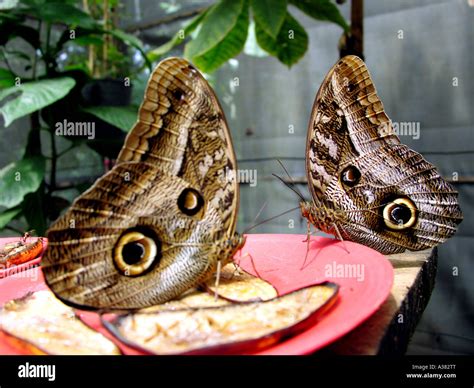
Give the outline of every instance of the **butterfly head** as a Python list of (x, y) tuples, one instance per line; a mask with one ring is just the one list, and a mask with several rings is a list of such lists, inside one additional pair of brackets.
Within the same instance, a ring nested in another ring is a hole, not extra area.
[(246, 236), (243, 235), (236, 232), (229, 239), (225, 240), (225, 244), (226, 248), (228, 248), (230, 252), (229, 257), (232, 257), (235, 253), (241, 249), (242, 249), (246, 242)]

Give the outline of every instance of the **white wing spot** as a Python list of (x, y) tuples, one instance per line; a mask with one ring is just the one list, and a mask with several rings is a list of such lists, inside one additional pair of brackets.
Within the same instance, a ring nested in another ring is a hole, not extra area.
[(208, 154), (206, 154), (203, 161), (199, 163), (198, 168), (202, 178), (203, 177), (207, 174), (210, 166), (212, 166), (214, 161), (212, 157)]
[(326, 138), (324, 135), (319, 132), (316, 132), (316, 136), (319, 143), (328, 148), (329, 154), (333, 159), (337, 159), (337, 152), (338, 148), (336, 143), (334, 142), (330, 136)]
[(224, 155), (224, 151), (223, 149), (219, 149), (215, 151), (214, 159), (217, 161), (222, 160), (222, 158)]

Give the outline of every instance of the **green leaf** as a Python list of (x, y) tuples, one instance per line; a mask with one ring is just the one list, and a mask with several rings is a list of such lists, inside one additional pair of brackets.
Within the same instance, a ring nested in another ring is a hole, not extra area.
[(276, 38), (280, 29), (284, 22), (286, 16), (287, 0), (251, 0), (251, 4), (255, 21), (264, 29), (266, 33)]
[(40, 43), (39, 32), (33, 28), (28, 26), (23, 25), (13, 21), (8, 21), (0, 24), (0, 45), (4, 46), (10, 40), (16, 37), (20, 37), (27, 42), (34, 48), (36, 49), (40, 47)]
[(33, 157), (28, 157), (16, 162), (11, 163), (0, 170), (0, 206), (11, 208), (21, 203), (26, 194), (34, 192), (39, 188), (43, 180), (45, 172), (45, 161), (44, 157), (38, 156)]
[(142, 42), (138, 38), (133, 35), (124, 32), (124, 31), (116, 29), (111, 30), (103, 30), (104, 33), (108, 33), (127, 44), (137, 49), (140, 53), (144, 59), (149, 70), (152, 71), (152, 66), (144, 50)]
[(4, 228), (7, 224), (21, 213), (22, 210), (20, 206), (9, 209), (8, 209), (0, 213), (0, 230)]
[(89, 35), (91, 36), (82, 36), (75, 39), (70, 40), (70, 42), (79, 45), (83, 46), (92, 45), (101, 45), (105, 42), (104, 41), (101, 37), (97, 36)]
[(46, 235), (47, 226), (45, 210), (44, 207), (45, 195), (44, 182), (35, 192), (27, 194), (24, 199), (21, 205), (23, 214), (28, 224), (27, 230), (34, 230), (40, 236)]
[(135, 123), (137, 119), (137, 108), (128, 106), (127, 107), (107, 106), (98, 106), (96, 107), (83, 108), (83, 112), (84, 111), (93, 115), (108, 123), (117, 127), (121, 129), (126, 132), (130, 130)]
[(265, 32), (261, 26), (257, 23), (255, 32), (258, 43), (263, 49), (272, 55), (277, 57), (281, 62), (288, 66), (295, 64), (306, 52), (308, 45), (308, 36), (304, 28), (287, 12), (284, 23), (276, 39), (275, 39)]
[(209, 73), (215, 70), (228, 60), (238, 55), (242, 50), (244, 48), (247, 36), (249, 24), (249, 16), (248, 7), (245, 5), (234, 27), (223, 40), (211, 49), (203, 54), (192, 58), (193, 63), (204, 72)]
[(148, 76), (144, 74), (139, 74), (132, 82), (132, 88), (131, 105), (140, 106), (143, 100), (146, 87), (148, 83)]
[(15, 8), (18, 4), (18, 0), (3, 0), (1, 1), (0, 2), (0, 10), (9, 10)]
[(151, 51), (147, 54), (149, 61), (155, 61), (168, 52), (173, 48), (183, 42), (196, 28), (200, 24), (207, 12), (205, 9), (203, 12), (193, 19), (183, 28), (177, 31), (171, 40), (164, 44)]
[(0, 89), (3, 88), (7, 88), (12, 86), (15, 85), (15, 75), (10, 71), (6, 69), (0, 68)]
[(111, 35), (132, 46), (138, 49), (143, 50), (143, 46), (141, 41), (135, 36), (118, 29), (115, 29), (111, 30), (107, 30)]
[(329, 0), (288, 0), (294, 5), (309, 16), (313, 18), (318, 20), (329, 21), (337, 24), (343, 28), (345, 32), (349, 32), (349, 26), (344, 18), (335, 4), (334, 4)]
[(208, 11), (201, 24), (199, 33), (196, 38), (189, 42), (185, 48), (185, 57), (190, 58), (196, 57), (208, 51), (224, 39), (234, 27), (242, 11), (244, 4), (244, 0), (221, 0)]
[(68, 94), (75, 84), (75, 80), (70, 77), (63, 77), (59, 78), (30, 82), (5, 89), (0, 90), (0, 102), (10, 95), (10, 99), (0, 107), (0, 114), (2, 114), (5, 122), (4, 126), (8, 126), (16, 119), (43, 108), (59, 100)]
[(98, 26), (98, 23), (89, 15), (80, 9), (70, 4), (63, 2), (45, 2), (47, 3), (33, 5), (26, 9), (26, 12), (30, 13), (36, 18), (48, 23), (61, 23), (70, 26), (77, 26), (85, 28), (93, 28)]

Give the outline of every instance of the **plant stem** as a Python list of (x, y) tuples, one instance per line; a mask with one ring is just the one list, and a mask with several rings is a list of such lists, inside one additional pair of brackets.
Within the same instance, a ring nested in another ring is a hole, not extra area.
[[(93, 76), (94, 74), (94, 60), (95, 55), (94, 46), (92, 45), (88, 45), (88, 60), (87, 65), (90, 75)], [(89, 6), (88, 0), (83, 0), (82, 3), (84, 12), (92, 16), (91, 13)]]
[(45, 54), (45, 59), (46, 73), (49, 77), (51, 74), (51, 70), (52, 64), (49, 59), (50, 59), (50, 40), (52, 27), (51, 23), (48, 23), (47, 26)]
[[(33, 80), (36, 80), (37, 78), (37, 68), (38, 58), (37, 49), (34, 50), (34, 55), (32, 67), (32, 76)], [(42, 20), (39, 20), (38, 23), (38, 32), (39, 36), (41, 34), (42, 24)]]
[(50, 193), (56, 190), (56, 176), (57, 162), (58, 156), (57, 149), (55, 141), (55, 133), (52, 129), (50, 132), (51, 146), (52, 153), (51, 158), (51, 165), (50, 180), (49, 193)]
[[(103, 50), (102, 55), (103, 56), (102, 61), (102, 76), (106, 75), (107, 70), (108, 60), (109, 39), (109, 35), (106, 35), (104, 38)], [(103, 19), (104, 29), (108, 30), (109, 18), (109, 5), (108, 0), (104, 0), (103, 5)]]
[[(41, 128), (39, 111), (31, 112), (30, 119), (30, 125), (31, 127), (26, 146), (24, 156), (41, 155), (41, 143), (40, 132)], [(38, 54), (35, 48), (34, 53), (32, 68), (32, 79), (37, 81), (37, 76)], [(39, 34), (41, 33), (42, 23), (40, 19), (38, 23), (38, 28)]]

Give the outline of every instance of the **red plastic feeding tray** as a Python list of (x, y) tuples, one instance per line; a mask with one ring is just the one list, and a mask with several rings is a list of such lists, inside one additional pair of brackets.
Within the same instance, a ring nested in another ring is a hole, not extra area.
[[(7, 268), (1, 267), (0, 270), (0, 279), (16, 274), (34, 266), (38, 266), (41, 260), (42, 255), (46, 249), (47, 243), (47, 239), (43, 237), (43, 252), (37, 257), (33, 259), (18, 265), (13, 265)], [(14, 242), (18, 242), (21, 237), (10, 237), (8, 238), (0, 238), (0, 247), (6, 244)], [(26, 241), (27, 243), (31, 243), (37, 240), (39, 237), (29, 237)]]
[[(352, 330), (372, 315), (386, 299), (390, 292), (393, 282), (393, 268), (387, 259), (379, 253), (367, 247), (346, 241), (342, 242), (321, 237), (312, 237), (310, 243), (305, 265), (303, 266), (307, 249), (307, 243), (303, 241), (306, 235), (287, 235), (253, 234), (247, 236), (246, 246), (234, 258), (247, 271), (256, 275), (255, 268), (259, 276), (273, 284), (281, 294), (306, 286), (328, 280), (340, 285), (338, 299), (333, 307), (314, 326), (299, 334), (258, 353), (267, 355), (298, 354), (310, 354), (333, 342)], [(28, 292), (46, 288), (40, 268), (34, 268), (16, 276), (11, 276), (0, 283), (0, 305), (9, 300), (21, 297)], [(91, 326), (105, 334), (95, 313), (81, 312), (81, 317)], [(0, 354), (15, 354), (9, 345), (0, 342)], [(125, 354), (140, 354), (120, 345)]]

